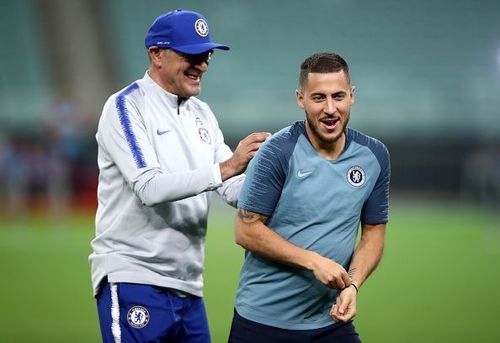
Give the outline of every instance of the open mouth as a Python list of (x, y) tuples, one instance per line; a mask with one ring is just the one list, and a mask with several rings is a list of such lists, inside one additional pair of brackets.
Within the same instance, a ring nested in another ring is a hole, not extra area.
[(183, 74), (186, 76), (190, 79), (194, 81), (195, 81), (199, 82), (201, 79), (201, 74), (192, 70), (188, 70)]
[(326, 129), (330, 131), (335, 129), (337, 126), (340, 120), (339, 118), (324, 118), (319, 121), (324, 125)]

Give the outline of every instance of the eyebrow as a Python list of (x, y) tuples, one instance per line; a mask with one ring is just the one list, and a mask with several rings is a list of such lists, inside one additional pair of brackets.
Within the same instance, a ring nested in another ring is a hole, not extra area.
[[(315, 96), (319, 95), (323, 96), (327, 94), (328, 94), (328, 93), (320, 91), (316, 91), (318, 92), (314, 92), (309, 95), (311, 96)], [(339, 95), (343, 95), (347, 94), (347, 92), (342, 90), (340, 91), (339, 91), (332, 93), (334, 96)]]

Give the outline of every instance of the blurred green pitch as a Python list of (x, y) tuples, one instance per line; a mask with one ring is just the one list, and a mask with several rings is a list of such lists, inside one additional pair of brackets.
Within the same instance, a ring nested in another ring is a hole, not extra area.
[[(395, 342), (499, 342), (500, 281), (500, 227), (492, 215), (478, 209), (443, 205), (433, 203), (425, 205), (393, 200), (384, 258), (378, 269), (361, 289), (358, 299), (358, 314), (355, 323), (364, 342), (386, 343)], [(89, 243), (94, 234), (93, 217), (80, 215), (54, 224), (39, 218), (29, 218), (15, 222), (2, 219), (0, 223), (0, 252), (1, 270), (0, 293), (0, 329), (2, 342), (100, 342), (95, 304), (92, 297), (87, 257), (90, 252)], [(206, 251), (205, 296), (214, 343), (225, 343), (232, 315), (234, 294), (237, 286), (239, 269), (243, 260), (243, 250), (234, 244), (232, 225), (235, 211), (227, 208), (220, 210), (218, 205), (210, 217)]]

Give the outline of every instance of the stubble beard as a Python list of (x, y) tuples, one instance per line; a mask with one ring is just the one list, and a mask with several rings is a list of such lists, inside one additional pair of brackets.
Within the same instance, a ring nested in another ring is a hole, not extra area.
[(310, 130), (322, 146), (329, 146), (337, 142), (342, 136), (346, 128), (350, 118), (350, 114), (349, 112), (344, 123), (342, 129), (339, 133), (332, 137), (328, 137), (322, 134), (319, 129), (319, 125), (317, 121), (311, 119), (311, 117), (306, 111), (306, 124)]

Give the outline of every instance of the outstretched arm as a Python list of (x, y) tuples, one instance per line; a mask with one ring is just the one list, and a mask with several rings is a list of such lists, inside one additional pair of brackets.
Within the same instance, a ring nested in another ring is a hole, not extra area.
[(361, 239), (355, 250), (349, 269), (349, 273), (352, 283), (350, 287), (340, 292), (330, 314), (335, 320), (342, 321), (347, 321), (353, 318), (356, 313), (356, 296), (359, 289), (363, 283), (375, 269), (379, 263), (383, 254), (385, 230), (387, 224), (378, 224), (372, 225), (363, 223), (362, 228)]
[(317, 279), (326, 286), (332, 288), (343, 289), (351, 284), (349, 276), (344, 268), (339, 264), (314, 252), (299, 247), (288, 241), (264, 224), (268, 220), (266, 216), (240, 208), (235, 222), (235, 233), (236, 243), (248, 250), (256, 254), (281, 263), (307, 269), (312, 271)]

